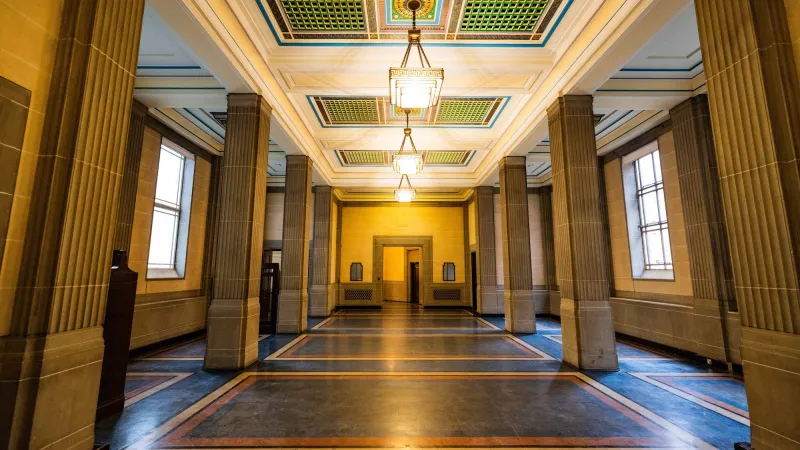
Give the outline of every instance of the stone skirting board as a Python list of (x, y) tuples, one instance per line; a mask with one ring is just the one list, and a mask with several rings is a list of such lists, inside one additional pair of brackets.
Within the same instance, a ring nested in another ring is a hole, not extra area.
[(131, 340), (131, 350), (204, 329), (206, 325), (206, 315), (208, 307), (208, 300), (202, 289), (194, 291), (185, 291), (138, 295), (136, 299)]
[(340, 283), (339, 287), (338, 304), (339, 307), (381, 307), (381, 302), (382, 286), (379, 282), (377, 285), (373, 283)]
[[(612, 297), (611, 302), (614, 318), (614, 323), (616, 332), (686, 351), (697, 353), (697, 345), (694, 339), (696, 335), (694, 316), (694, 308), (690, 306), (652, 301)], [(740, 348), (741, 334), (739, 323), (739, 315), (735, 313), (728, 313), (726, 319), (730, 362), (741, 364)]]
[(393, 301), (406, 302), (408, 301), (407, 284), (405, 281), (388, 281), (384, 280), (383, 282), (384, 299)]

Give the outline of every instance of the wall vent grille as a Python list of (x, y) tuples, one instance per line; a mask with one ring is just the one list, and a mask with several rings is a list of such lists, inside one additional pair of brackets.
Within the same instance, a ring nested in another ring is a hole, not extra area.
[(345, 300), (350, 301), (372, 301), (372, 289), (346, 289), (344, 293)]
[(433, 296), (435, 301), (461, 301), (461, 289), (454, 289), (438, 288), (433, 289)]

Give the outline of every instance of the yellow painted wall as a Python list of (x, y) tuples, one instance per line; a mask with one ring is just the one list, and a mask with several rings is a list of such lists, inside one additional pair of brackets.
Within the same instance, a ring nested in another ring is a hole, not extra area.
[(17, 283), (36, 167), (57, 43), (63, 0), (41, 0), (35, 1), (13, 0), (0, 0), (0, 76), (31, 91), (31, 100), (8, 227), (7, 239), (2, 256), (3, 262), (0, 272), (0, 336), (7, 335), (9, 331), (13, 299)]
[(605, 164), (605, 176), (614, 273), (616, 290), (677, 295), (689, 297), (693, 295), (689, 270), (689, 262), (677, 170), (673, 134), (670, 132), (659, 138), (658, 142), (661, 155), (661, 161), (673, 260), (675, 281), (665, 281), (639, 280), (633, 278), (632, 273), (622, 177), (621, 158)]
[(472, 246), (476, 246), (477, 244), (476, 231), (477, 233), (476, 222), (476, 213), (475, 202), (469, 203), (468, 209), (469, 245)]
[(405, 257), (406, 249), (403, 247), (384, 247), (384, 256), (383, 279), (385, 281), (405, 281)]
[(464, 262), (464, 224), (462, 207), (429, 207), (416, 205), (412, 207), (396, 206), (343, 207), (342, 215), (341, 280), (345, 281), (349, 280), (350, 263), (359, 262), (363, 264), (365, 282), (372, 282), (373, 236), (433, 236), (433, 282), (442, 282), (442, 267), (444, 262), (454, 262), (456, 266), (456, 282), (465, 282)]

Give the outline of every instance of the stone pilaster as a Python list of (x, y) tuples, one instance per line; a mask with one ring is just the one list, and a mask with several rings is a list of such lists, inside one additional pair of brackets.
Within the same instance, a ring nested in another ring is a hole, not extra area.
[(208, 335), (205, 365), (206, 369), (240, 369), (256, 361), (258, 352), (259, 302), (266, 196), (266, 188), (271, 109), (261, 96), (254, 94), (229, 94), (228, 99), (228, 110), (225, 145), (217, 203), (216, 242), (213, 294), (208, 314)]
[(543, 250), (545, 278), (546, 284), (548, 290), (557, 290), (558, 286), (556, 273), (554, 233), (553, 226), (552, 186), (547, 187), (543, 187), (540, 192), (540, 221), (542, 232), (542, 246)]
[[(222, 157), (217, 156), (213, 156), (211, 160), (211, 168), (207, 212), (206, 222), (205, 251), (205, 255), (203, 263), (203, 288), (209, 301), (213, 296), (213, 279), (215, 275), (216, 259), (216, 238), (219, 200), (221, 183), (222, 165)], [(265, 204), (265, 218), (266, 216), (266, 202)]]
[(800, 271), (800, 112), (800, 81), (793, 51), (790, 26), (783, 0), (696, 0), (695, 4), (708, 87), (709, 102), (723, 205), (730, 249), (735, 291), (742, 328), (742, 355), (751, 425), (752, 445), (759, 450), (797, 448), (800, 436), (797, 420), (797, 406), (800, 402)]
[(477, 259), (477, 294), (478, 298), (477, 305), (479, 314), (498, 314), (502, 312), (502, 308), (498, 306), (495, 237), (495, 225), (493, 187), (489, 186), (480, 186), (475, 189), (476, 239)]
[(733, 280), (714, 144), (707, 95), (700, 95), (689, 99), (672, 109), (670, 113), (673, 124), (677, 164), (694, 300), (693, 321), (695, 352), (701, 355), (722, 361), (730, 361), (728, 353), (726, 313), (730, 305), (736, 311)]
[(53, 71), (36, 170), (17, 289), (11, 307), (11, 329), (0, 340), (0, 442), (0, 448), (26, 448), (91, 449), (94, 439), (94, 422), (104, 346), (102, 334), (120, 189), (122, 178), (144, 4), (144, 0), (69, 0), (64, 3)]
[(312, 179), (312, 161), (305, 155), (288, 155), (286, 165), (286, 180), (284, 210), (281, 279), (281, 290), (279, 295), (277, 332), (295, 334), (304, 332), (307, 328), (308, 298), (308, 264), (311, 211)]
[(329, 186), (316, 186), (314, 190), (314, 225), (312, 257), (313, 257), (312, 280), (309, 296), (309, 315), (316, 317), (328, 317), (335, 307), (335, 286), (330, 278), (332, 248), (336, 237), (332, 235), (331, 223), (333, 210), (336, 206), (333, 197), (333, 188)]
[(119, 199), (119, 204), (117, 216), (116, 229), (114, 236), (114, 249), (123, 250), (129, 254), (132, 235), (139, 170), (141, 159), (146, 117), (148, 113), (148, 107), (133, 99), (130, 115), (124, 164)]
[(553, 171), (553, 205), (557, 276), (561, 299), (561, 316), (564, 361), (582, 369), (617, 370), (618, 366), (612, 310), (609, 299), (608, 264), (601, 207), (599, 201), (601, 197), (596, 150), (592, 101), (591, 96), (566, 96), (558, 99), (548, 110), (548, 115)]
[(528, 207), (526, 165), (525, 157), (506, 157), (499, 163), (502, 231), (504, 283), (504, 298), (505, 326), (507, 331), (517, 333), (536, 333), (536, 308), (533, 288)]

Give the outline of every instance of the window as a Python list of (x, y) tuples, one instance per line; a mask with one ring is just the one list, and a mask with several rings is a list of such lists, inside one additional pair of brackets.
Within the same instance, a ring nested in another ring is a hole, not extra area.
[(351, 263), (350, 270), (350, 281), (363, 281), (363, 267), (362, 263), (357, 262)]
[(672, 260), (663, 182), (660, 160), (660, 151), (656, 150), (634, 161), (634, 168), (636, 180), (636, 196), (638, 205), (639, 225), (643, 249), (644, 266), (645, 270), (673, 270)]
[(194, 169), (194, 160), (192, 155), (164, 141), (161, 147), (159, 158), (148, 261), (148, 278), (182, 278), (184, 274)]
[(455, 264), (451, 262), (445, 262), (443, 265), (443, 281), (455, 281)]

